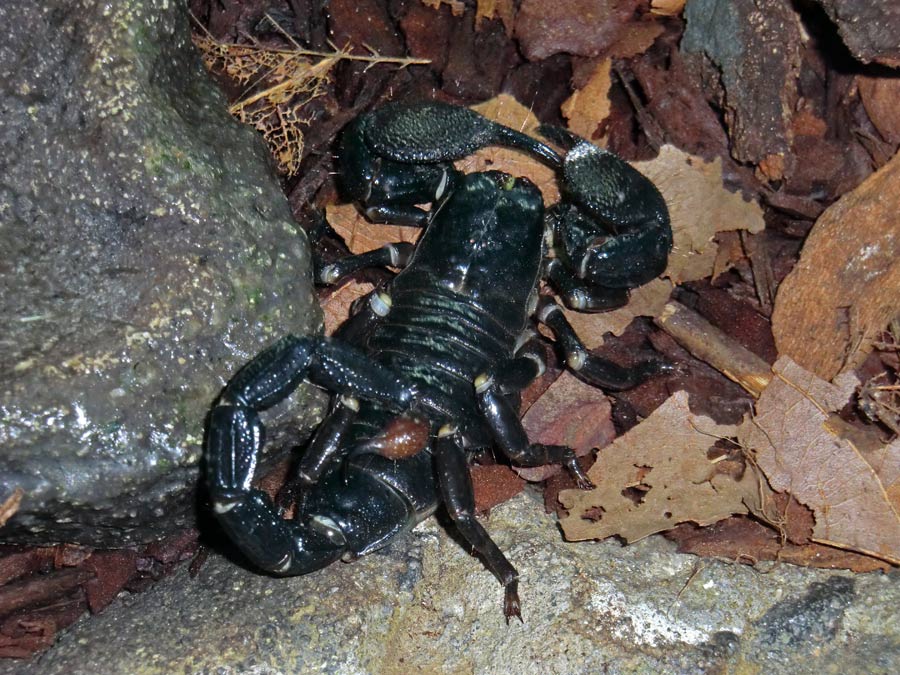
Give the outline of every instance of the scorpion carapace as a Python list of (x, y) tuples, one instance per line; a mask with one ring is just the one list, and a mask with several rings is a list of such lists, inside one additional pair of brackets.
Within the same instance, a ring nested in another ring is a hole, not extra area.
[[(547, 279), (570, 304), (592, 311), (617, 306), (659, 266), (671, 243), (667, 212), (655, 186), (625, 163), (562, 130), (544, 129), (548, 137), (569, 150), (562, 156), (538, 141), (453, 105), (429, 103), (416, 105), (389, 104), (355, 120), (340, 139), (338, 163), (342, 189), (370, 217), (426, 227), (419, 244), (392, 244), (318, 269), (317, 280), (328, 284), (366, 265), (392, 266), (401, 270), (387, 285), (372, 292), (333, 338), (287, 336), (258, 355), (231, 379), (212, 412), (207, 443), (207, 485), (219, 523), (254, 565), (280, 575), (301, 574), (375, 550), (443, 505), (460, 533), (505, 587), (504, 614), (521, 618), (515, 570), (476, 518), (467, 458), (473, 450), (494, 446), (518, 466), (563, 463), (583, 489), (593, 487), (569, 447), (530, 443), (517, 415), (518, 393), (544, 370), (543, 351), (531, 324), (536, 320), (552, 331), (569, 367), (584, 381), (610, 389), (626, 389), (667, 368), (661, 360), (647, 360), (627, 369), (588, 353), (552, 297), (538, 293), (541, 279)], [(296, 515), (290, 521), (266, 494), (252, 486), (257, 457), (265, 439), (259, 413), (288, 396), (305, 379), (334, 392), (332, 408), (297, 463), (294, 479)], [(458, 173), (449, 162), (486, 144), (509, 145), (530, 153), (557, 169), (564, 201), (546, 211), (539, 191), (529, 180), (498, 172)], [(556, 240), (555, 257), (547, 258), (550, 238)], [(429, 211), (416, 206), (431, 201)]]

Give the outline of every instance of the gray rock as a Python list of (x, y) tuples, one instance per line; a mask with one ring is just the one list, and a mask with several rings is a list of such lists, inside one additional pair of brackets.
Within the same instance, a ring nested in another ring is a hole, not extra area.
[[(146, 540), (182, 528), (192, 520), (205, 416), (224, 380), (252, 355), (284, 333), (318, 330), (322, 316), (311, 296), (308, 246), (276, 181), (260, 138), (228, 116), (224, 99), (207, 76), (189, 39), (188, 16), (182, 3), (167, 0), (12, 2), (0, 2), (0, 111), (0, 286), (0, 501), (20, 487), (25, 491), (20, 511), (0, 532), (0, 540), (20, 542), (70, 541), (115, 546)], [(277, 438), (289, 419), (308, 420), (320, 414), (322, 399), (305, 390), (269, 427)]]
[(758, 568), (677, 554), (672, 544), (656, 536), (625, 548), (612, 541), (571, 544), (561, 541), (554, 518), (545, 514), (536, 495), (524, 494), (494, 510), (486, 526), (521, 572), (524, 624), (503, 622), (501, 588), (484, 567), (431, 519), (382, 553), (299, 578), (276, 579), (244, 570), (224, 557), (213, 556), (194, 580), (183, 570), (143, 595), (122, 595), (103, 615), (83, 618), (48, 653), (32, 662), (0, 665), (0, 673), (55, 675), (65, 673), (330, 673), (346, 675), (464, 672), (477, 674), (690, 673), (753, 672), (805, 674), (900, 672), (900, 582), (896, 574), (857, 575), (766, 563)]

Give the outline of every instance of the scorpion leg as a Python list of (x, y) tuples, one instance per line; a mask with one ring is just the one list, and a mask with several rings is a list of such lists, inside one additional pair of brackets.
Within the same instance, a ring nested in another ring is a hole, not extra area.
[(404, 268), (409, 262), (415, 250), (415, 245), (407, 242), (398, 242), (384, 245), (380, 248), (359, 254), (345, 257), (318, 270), (315, 278), (318, 283), (329, 285), (336, 283), (342, 277), (362, 269), (370, 267), (387, 267)]
[(607, 390), (619, 391), (632, 388), (654, 375), (671, 371), (671, 365), (661, 359), (647, 359), (630, 368), (624, 367), (591, 354), (572, 328), (559, 306), (550, 298), (542, 297), (537, 319), (552, 331), (565, 356), (567, 364), (578, 377), (588, 383)]
[(479, 410), (486, 421), (499, 448), (516, 464), (526, 467), (548, 464), (562, 464), (573, 475), (580, 489), (592, 489), (594, 485), (580, 467), (574, 451), (571, 447), (562, 445), (550, 445), (530, 442), (515, 409), (501, 391), (493, 377), (487, 372), (476, 377), (474, 383)]
[(522, 621), (518, 593), (518, 573), (474, 515), (475, 505), (474, 494), (465, 453), (456, 429), (448, 425), (439, 430), (434, 446), (434, 459), (441, 496), (450, 516), (463, 538), (481, 555), (489, 569), (505, 588), (504, 613), (507, 624), (512, 616)]
[(532, 330), (526, 329), (519, 338), (513, 357), (504, 360), (490, 367), (486, 375), (492, 377), (500, 391), (504, 394), (516, 394), (525, 388), (536, 378), (542, 375), (546, 369), (543, 350), (541, 342)]
[(356, 416), (359, 408), (358, 401), (352, 397), (342, 396), (336, 402), (331, 412), (317, 429), (313, 439), (303, 453), (290, 479), (279, 492), (277, 500), (280, 507), (286, 509), (299, 503), (308, 488), (317, 483), (325, 473), (347, 454), (349, 448), (345, 448), (341, 442), (345, 433)]

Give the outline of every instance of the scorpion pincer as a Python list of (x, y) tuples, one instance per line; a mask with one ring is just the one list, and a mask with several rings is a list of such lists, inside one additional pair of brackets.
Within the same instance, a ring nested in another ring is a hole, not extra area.
[[(475, 450), (495, 446), (518, 467), (562, 463), (584, 490), (592, 487), (570, 447), (530, 443), (517, 414), (519, 392), (545, 370), (540, 339), (532, 327), (536, 320), (552, 332), (568, 366), (585, 382), (610, 390), (627, 389), (668, 368), (662, 360), (649, 359), (627, 369), (588, 353), (552, 296), (538, 293), (544, 278), (569, 307), (598, 312), (626, 303), (628, 291), (661, 273), (672, 241), (666, 205), (653, 184), (623, 161), (562, 129), (541, 126), (540, 133), (567, 151), (562, 157), (548, 146), (464, 108), (438, 103), (406, 105), (391, 103), (355, 119), (344, 132), (337, 151), (341, 192), (373, 220), (425, 227), (418, 245), (400, 243), (344, 259), (317, 270), (317, 282), (331, 283), (365, 266), (390, 266), (401, 270), (387, 285), (372, 292), (333, 338), (288, 335), (259, 354), (231, 379), (211, 412), (207, 441), (207, 485), (218, 522), (255, 567), (280, 575), (303, 574), (374, 551), (444, 506), (456, 528), (505, 588), (504, 615), (521, 618), (516, 571), (476, 518), (468, 458)], [(289, 520), (268, 496), (251, 484), (265, 436), (259, 413), (288, 397), (304, 379), (335, 393), (331, 409), (297, 463), (293, 480), (296, 514)], [(450, 163), (488, 144), (522, 149), (557, 170), (563, 201), (545, 210), (540, 192), (529, 180), (494, 171), (463, 175)]]

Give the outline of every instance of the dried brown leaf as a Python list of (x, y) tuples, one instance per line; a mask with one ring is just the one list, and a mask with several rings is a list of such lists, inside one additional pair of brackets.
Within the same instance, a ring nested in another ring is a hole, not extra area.
[(611, 86), (611, 59), (606, 59), (595, 66), (586, 84), (572, 93), (570, 97), (562, 104), (561, 111), (568, 121), (568, 128), (575, 133), (584, 138), (594, 141), (599, 137), (598, 128), (603, 121), (610, 113), (609, 91)]
[(557, 0), (551, 3), (540, 0), (522, 0), (516, 19), (515, 35), (526, 58), (530, 60), (539, 60), (560, 52), (581, 56), (593, 57), (604, 53), (614, 45), (620, 37), (624, 26), (630, 23), (639, 4), (638, 0)]
[(822, 214), (808, 236), (798, 263), (778, 289), (772, 321), (774, 334), (779, 353), (790, 357), (800, 365), (827, 380), (860, 364), (871, 351), (873, 342), (896, 314), (900, 305), (900, 195), (900, 153), (850, 193), (846, 194)]
[(652, 46), (655, 41), (665, 30), (664, 26), (659, 22), (637, 21), (632, 21), (622, 26), (616, 42), (604, 53), (610, 57), (623, 59), (630, 58), (643, 53)]
[(753, 233), (761, 232), (765, 226), (761, 209), (757, 203), (744, 200), (741, 195), (729, 192), (723, 186), (721, 158), (709, 162), (668, 145), (663, 145), (656, 159), (633, 164), (655, 184), (663, 195), (669, 208), (675, 244), (665, 273), (675, 284), (710, 277), (715, 264), (717, 248), (714, 238), (717, 232), (744, 230)]
[(387, 243), (406, 242), (415, 243), (421, 234), (421, 228), (395, 225), (376, 224), (368, 221), (362, 216), (353, 204), (328, 204), (326, 208), (326, 218), (328, 222), (338, 235), (342, 237), (351, 253), (356, 254), (362, 253), (379, 248)]
[[(753, 456), (774, 490), (791, 494), (801, 503), (812, 509), (816, 520), (812, 539), (820, 543), (856, 551), (900, 564), (900, 440), (875, 450), (864, 451), (837, 433), (838, 426), (829, 424), (830, 414), (845, 404), (853, 389), (853, 383), (829, 384), (802, 368), (784, 356), (772, 368), (776, 375), (758, 400), (756, 416), (740, 428), (741, 443)], [(761, 515), (772, 521), (769, 509)]]
[(427, 7), (437, 10), (439, 10), (442, 5), (447, 5), (450, 9), (453, 16), (461, 16), (465, 11), (465, 3), (461, 0), (421, 0), (422, 4)]
[(721, 457), (711, 457), (710, 450), (718, 439), (735, 435), (737, 427), (728, 425), (718, 425), (709, 418), (692, 414), (688, 406), (688, 395), (678, 391), (645, 420), (603, 450), (588, 474), (598, 488), (589, 491), (567, 490), (560, 493), (559, 500), (570, 513), (560, 521), (566, 538), (574, 540), (619, 536), (629, 542), (669, 529), (682, 522), (710, 524), (734, 514), (744, 514), (761, 502), (764, 494), (760, 476), (748, 465), (739, 480), (717, 470)]
[(479, 27), (482, 21), (497, 18), (503, 23), (507, 36), (511, 36), (514, 28), (515, 6), (512, 0), (477, 0), (477, 6), (475, 20), (476, 28)]
[(651, 0), (651, 13), (664, 16), (676, 16), (680, 14), (684, 8), (687, 0)]
[[(611, 406), (606, 396), (598, 389), (581, 381), (569, 372), (564, 372), (527, 411), (522, 420), (530, 441), (550, 445), (566, 445), (573, 448), (578, 456), (589, 454), (593, 449), (605, 447), (616, 436), (611, 417)], [(529, 481), (541, 481), (561, 470), (559, 464), (525, 468), (514, 467), (518, 474)]]
[(326, 298), (320, 301), (320, 305), (324, 314), (324, 334), (330, 337), (349, 316), (352, 304), (359, 298), (368, 294), (374, 289), (374, 285), (367, 282), (359, 282), (352, 280), (348, 280)]

